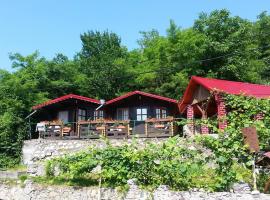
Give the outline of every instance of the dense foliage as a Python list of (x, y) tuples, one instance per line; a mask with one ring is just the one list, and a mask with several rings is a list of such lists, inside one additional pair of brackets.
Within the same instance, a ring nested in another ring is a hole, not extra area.
[(269, 83), (270, 41), (270, 16), (265, 12), (260, 14), (255, 22), (248, 21), (237, 16), (231, 16), (227, 10), (217, 10), (208, 14), (202, 13), (195, 21), (192, 27), (184, 29), (179, 28), (172, 20), (165, 36), (161, 36), (155, 29), (148, 32), (142, 32), (142, 38), (138, 41), (140, 48), (129, 51), (122, 45), (120, 37), (114, 33), (108, 32), (91, 31), (81, 34), (82, 48), (80, 52), (74, 55), (72, 60), (61, 54), (57, 54), (54, 59), (49, 60), (41, 56), (36, 52), (27, 56), (23, 56), (18, 53), (12, 54), (10, 57), (13, 62), (14, 71), (10, 72), (0, 69), (0, 168), (12, 165), (18, 161), (22, 140), (28, 137), (26, 129), (25, 117), (29, 114), (33, 105), (68, 93), (73, 93), (90, 97), (110, 99), (120, 94), (137, 89), (155, 93), (178, 99), (181, 97), (191, 75), (221, 78), (259, 83)]
[[(235, 173), (232, 169), (235, 162), (237, 162), (243, 165), (251, 170), (251, 166), (254, 159), (255, 154), (253, 155), (248, 149), (247, 145), (244, 144), (244, 138), (242, 134), (242, 128), (247, 127), (256, 127), (260, 145), (260, 149), (263, 151), (270, 151), (270, 130), (269, 126), (270, 112), (270, 106), (269, 108), (270, 100), (268, 99), (260, 99), (239, 95), (240, 96), (230, 95), (224, 95), (227, 110), (230, 110), (226, 118), (228, 124), (226, 129), (222, 131), (217, 128), (217, 120), (205, 120), (198, 123), (209, 124), (207, 125), (215, 131), (213, 132), (219, 133), (219, 138), (209, 137), (205, 137), (205, 136), (197, 138), (199, 142), (204, 144), (204, 145), (212, 150), (216, 157), (216, 160), (219, 167), (218, 172), (223, 178), (223, 182), (224, 186), (229, 187), (231, 182), (235, 179), (237, 175)], [(255, 116), (259, 113), (263, 115), (263, 119), (257, 120), (256, 121)], [(268, 174), (268, 178), (270, 177)]]
[[(74, 155), (68, 155), (64, 157), (48, 161), (47, 166), (47, 178), (49, 181), (56, 182), (60, 180), (65, 183), (77, 185), (81, 182), (88, 184), (97, 184), (100, 177), (104, 186), (117, 187), (126, 185), (128, 179), (135, 179), (137, 184), (143, 187), (150, 188), (155, 188), (161, 185), (166, 185), (175, 190), (186, 190), (192, 188), (203, 188), (210, 191), (219, 190), (224, 190), (224, 186), (222, 182), (223, 177), (219, 176), (217, 169), (215, 157), (210, 152), (191, 141), (176, 137), (170, 139), (163, 143), (159, 144), (153, 143), (149, 143), (142, 147), (134, 140), (132, 144), (119, 147), (114, 147), (109, 144), (106, 148), (102, 149), (92, 148), (85, 152), (78, 153)], [(239, 180), (250, 180), (250, 173), (238, 165), (242, 170), (236, 169), (236, 165), (234, 165), (233, 172), (238, 175)], [(100, 171), (97, 170), (97, 166), (100, 166)]]

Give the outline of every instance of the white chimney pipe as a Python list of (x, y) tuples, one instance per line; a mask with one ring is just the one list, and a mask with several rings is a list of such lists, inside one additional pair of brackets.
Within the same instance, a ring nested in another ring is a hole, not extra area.
[(100, 109), (105, 103), (105, 100), (104, 99), (100, 99), (101, 106), (100, 104), (100, 106), (96, 108), (96, 111)]

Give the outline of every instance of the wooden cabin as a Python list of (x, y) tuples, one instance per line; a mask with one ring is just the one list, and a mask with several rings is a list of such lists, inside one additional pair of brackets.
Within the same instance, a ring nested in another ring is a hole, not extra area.
[(174, 128), (173, 122), (175, 117), (179, 114), (176, 100), (169, 98), (144, 92), (138, 91), (133, 91), (111, 100), (106, 103), (105, 108), (106, 118), (116, 120), (126, 120), (130, 121), (130, 135), (149, 136), (149, 137), (162, 136), (171, 136), (177, 131), (172, 129)]
[(53, 134), (57, 136), (64, 135), (63, 134), (76, 137), (77, 135), (77, 123), (80, 121), (94, 118), (94, 113), (95, 109), (99, 107), (102, 103), (98, 100), (73, 94), (69, 94), (43, 103), (31, 108), (37, 112), (34, 116), (37, 121), (42, 122), (38, 125), (42, 126), (46, 126), (46, 128), (51, 133), (47, 133), (51, 135)]
[[(135, 135), (143, 137), (162, 137), (171, 136), (176, 133), (176, 127), (174, 121), (175, 117), (179, 115), (178, 106), (176, 100), (161, 96), (139, 91), (133, 91), (106, 102), (86, 97), (70, 94), (44, 103), (33, 107), (33, 110), (37, 110), (39, 112), (35, 116), (39, 122), (37, 128), (44, 132), (51, 132), (49, 133), (43, 133), (42, 135), (67, 137), (92, 138), (98, 138), (102, 135), (108, 137), (120, 138)], [(41, 128), (45, 126), (47, 128)]]
[(224, 119), (228, 111), (225, 106), (225, 103), (222, 96), (223, 93), (234, 95), (243, 95), (250, 96), (258, 98), (270, 98), (270, 86), (240, 82), (231, 81), (223, 80), (193, 76), (190, 81), (184, 94), (184, 95), (178, 105), (181, 114), (185, 114), (190, 123), (188, 124), (189, 130), (187, 130), (193, 134), (199, 133), (204, 134), (208, 134), (209, 130), (207, 126), (203, 126), (197, 127), (194, 121), (195, 118), (205, 119), (211, 117), (216, 117), (220, 120), (218, 125), (221, 130), (225, 129), (228, 123)]

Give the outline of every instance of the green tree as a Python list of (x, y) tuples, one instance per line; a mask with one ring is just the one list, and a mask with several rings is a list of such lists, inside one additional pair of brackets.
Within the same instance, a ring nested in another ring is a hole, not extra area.
[(90, 31), (81, 35), (82, 46), (82, 50), (79, 54), (80, 64), (80, 68), (82, 72), (86, 75), (87, 79), (85, 87), (85, 91), (93, 97), (109, 99), (113, 97), (121, 91), (125, 84), (125, 80), (124, 75), (125, 74), (124, 63), (126, 56), (127, 52), (126, 48), (122, 47), (120, 38), (115, 33), (111, 33), (107, 31), (103, 32), (95, 31)]
[[(261, 82), (260, 73), (264, 67), (264, 64), (258, 59), (259, 53), (258, 51), (253, 49), (258, 47), (254, 38), (254, 29), (252, 23), (237, 16), (232, 18), (229, 11), (224, 9), (222, 10), (216, 10), (210, 13), (209, 15), (205, 13), (200, 14), (199, 19), (196, 20), (194, 24), (193, 29), (205, 35), (208, 40), (204, 58), (206, 59), (201, 65), (206, 73), (213, 72), (218, 78), (222, 78), (230, 80), (236, 80), (252, 82)], [(207, 58), (217, 58), (218, 59), (207, 60)]]
[(258, 41), (258, 43), (260, 50), (261, 55), (260, 58), (265, 64), (265, 67), (263, 71), (262, 72), (262, 78), (266, 81), (264, 82), (269, 83), (270, 67), (270, 16), (266, 14), (268, 13), (267, 12), (263, 12), (258, 16), (258, 20), (255, 23), (256, 38)]

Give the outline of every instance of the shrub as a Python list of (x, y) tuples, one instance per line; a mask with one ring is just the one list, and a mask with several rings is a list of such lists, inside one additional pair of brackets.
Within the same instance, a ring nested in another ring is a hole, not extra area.
[[(104, 186), (115, 187), (125, 186), (128, 179), (136, 179), (138, 185), (149, 188), (155, 188), (161, 185), (168, 185), (171, 189), (178, 190), (186, 190), (190, 188), (204, 188), (211, 191), (221, 190), (221, 178), (213, 167), (216, 162), (212, 154), (206, 153), (204, 149), (193, 142), (177, 137), (169, 139), (161, 144), (147, 143), (143, 148), (135, 141), (130, 145), (125, 145), (118, 147), (114, 147), (110, 145), (103, 149), (98, 149), (92, 148), (87, 151), (55, 159), (48, 161), (46, 169), (47, 176), (51, 177), (51, 179), (58, 179), (64, 176), (66, 181), (74, 183), (74, 179), (87, 179), (94, 184), (101, 177)], [(55, 166), (59, 166), (60, 172), (59, 176), (54, 176), (53, 173)], [(96, 166), (101, 166), (101, 172), (95, 172)]]

